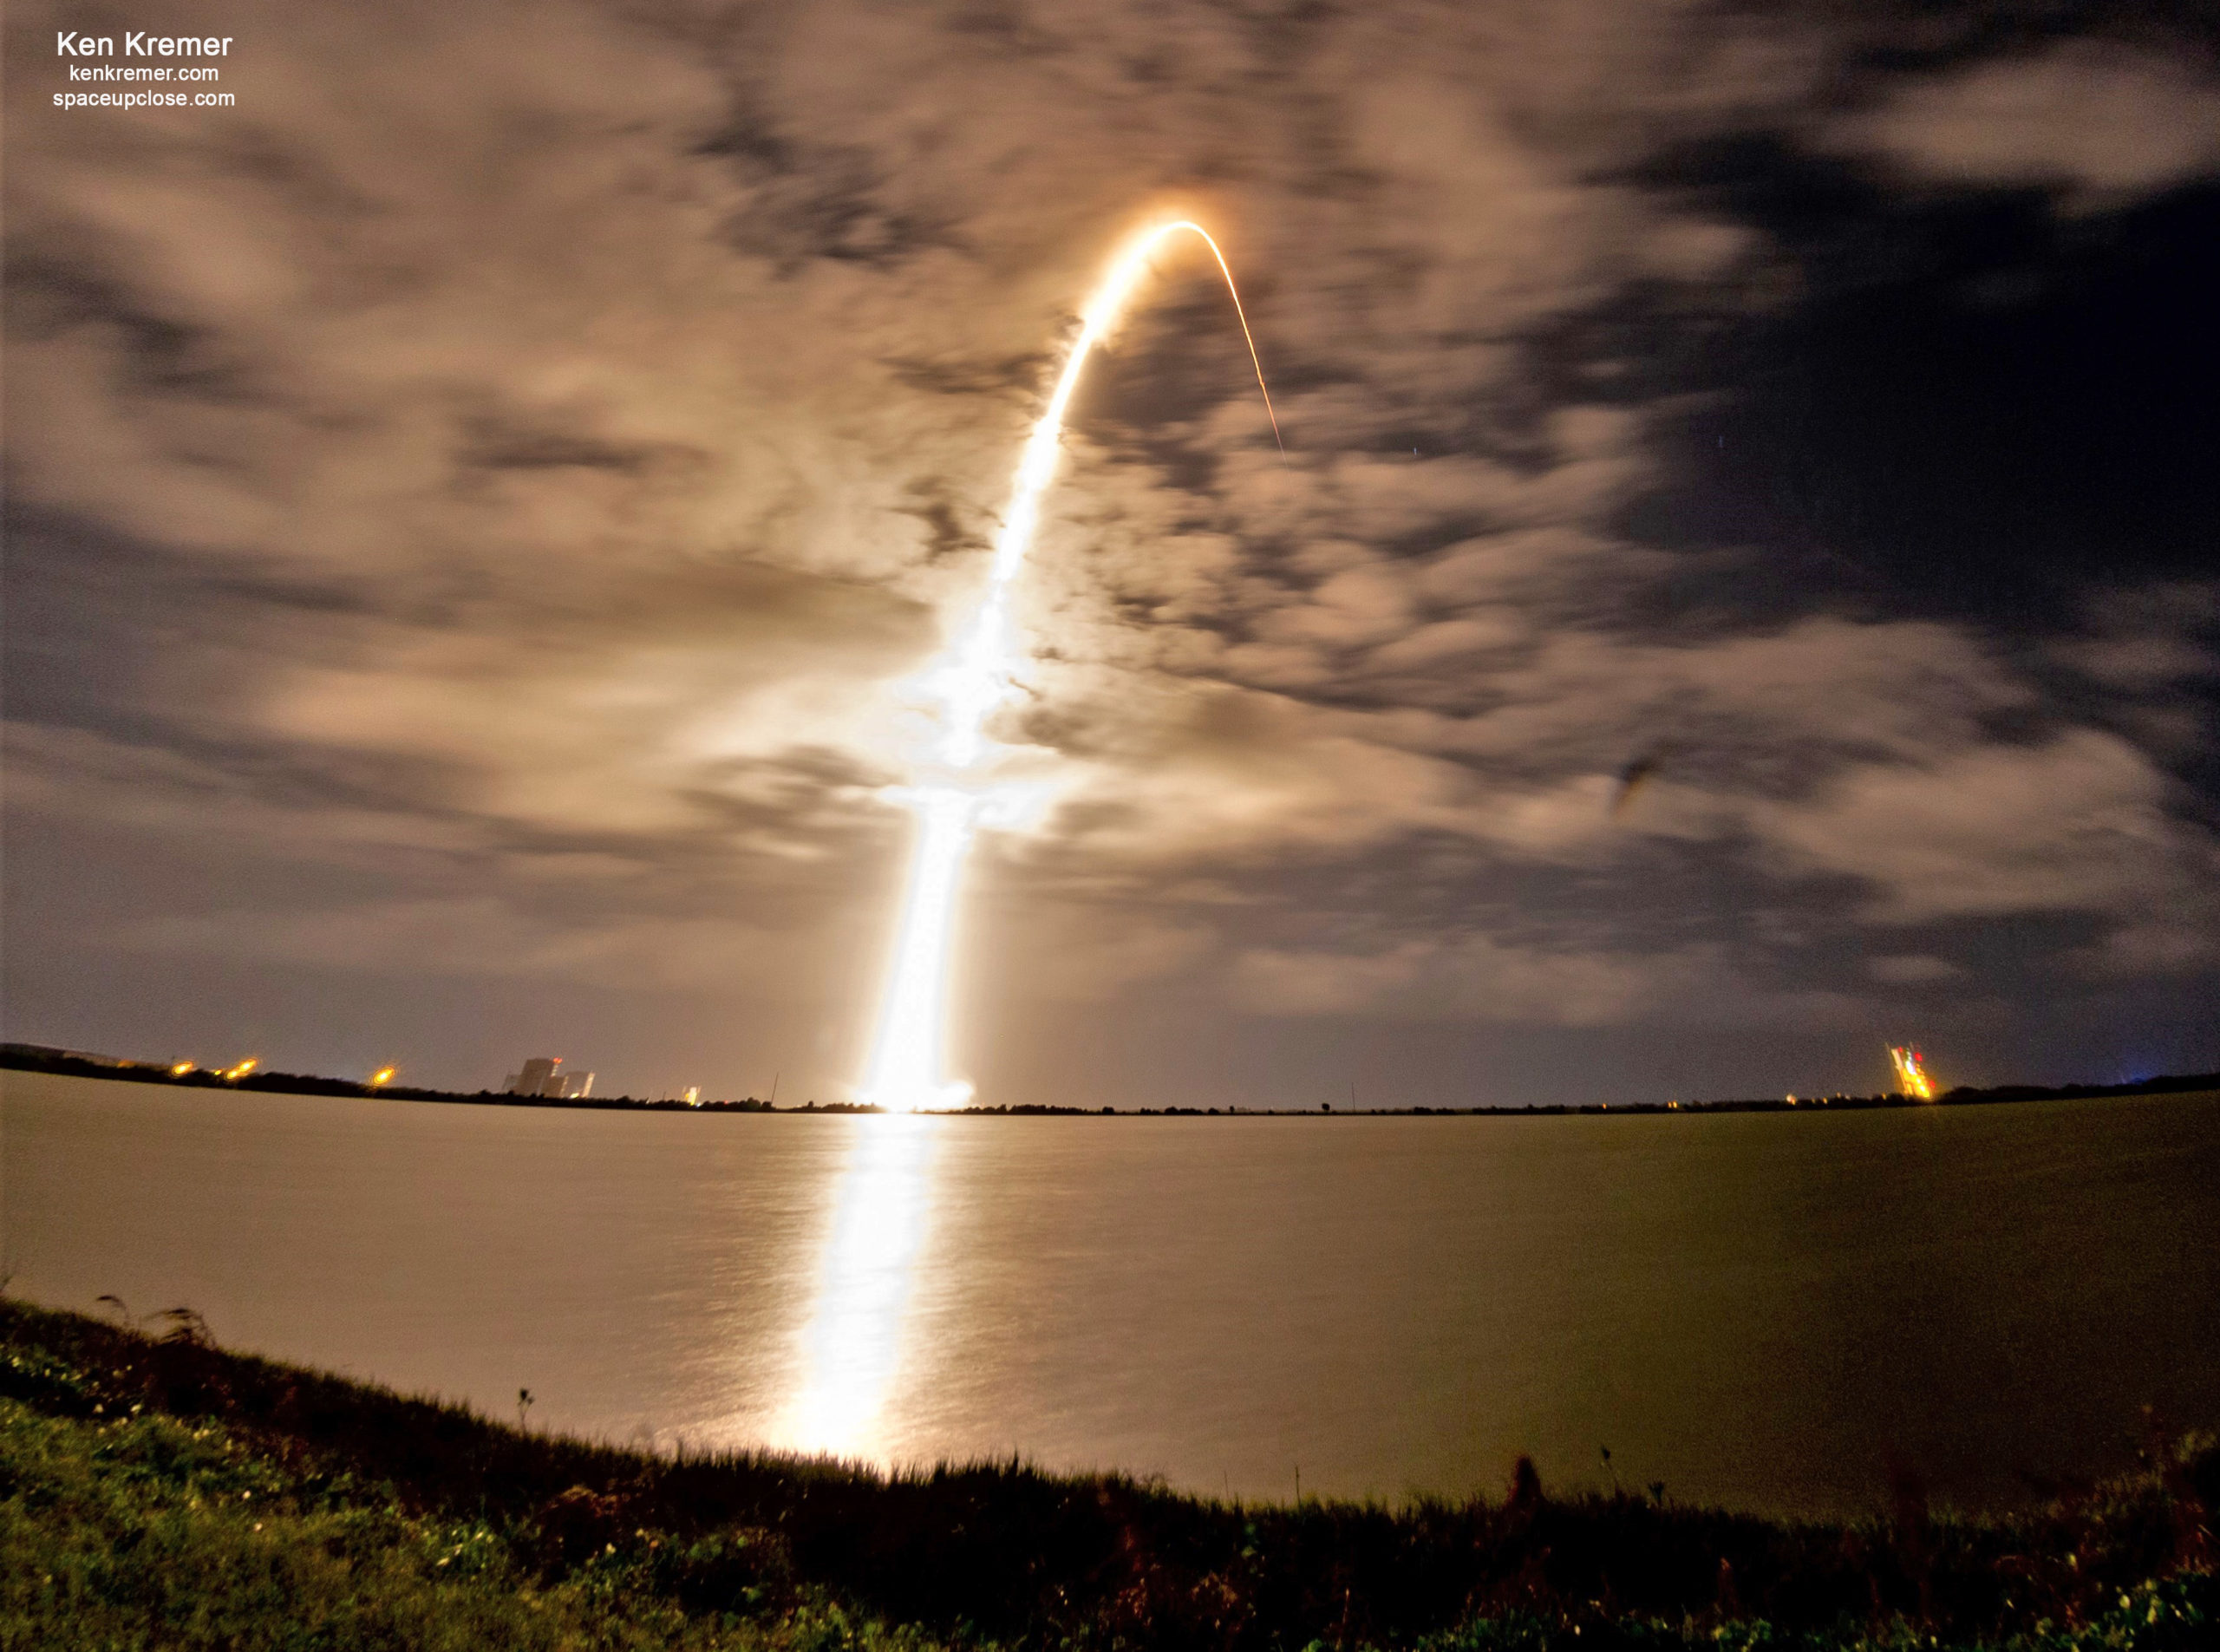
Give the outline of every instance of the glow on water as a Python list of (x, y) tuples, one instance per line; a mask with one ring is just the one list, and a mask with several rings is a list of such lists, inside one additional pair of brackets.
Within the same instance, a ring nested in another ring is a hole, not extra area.
[[(1532, 1453), (1546, 1485), (1597, 1484), (1601, 1440), (1630, 1486), (1662, 1479), (1676, 1501), (1867, 1517), (1891, 1496), (1879, 1441), (1925, 1441), (1938, 1499), (2026, 1501), (2024, 1472), (2098, 1478), (2129, 1468), (2146, 1403), (2171, 1417), (2220, 1421), (2219, 1285), (2220, 1096), (2166, 1096), (1981, 1107), (1596, 1119), (1147, 1119), (1001, 1121), (931, 1116), (650, 1115), (225, 1093), (11, 1071), (1, 1075), (11, 1297), (82, 1309), (112, 1292), (139, 1311), (189, 1301), (226, 1346), (356, 1374), (508, 1415), (529, 1384), (534, 1429), (702, 1450), (790, 1443), (804, 1426), (880, 1463), (963, 1461), (1019, 1452), (1048, 1467), (1160, 1472), (1182, 1491), (1287, 1499), (1298, 1457), (1306, 1494), (1495, 1496), (1516, 1453)], [(2010, 1405), (1988, 1382), (1937, 1380), (1950, 1372), (2008, 1373)]]
[(847, 1161), (839, 1177), (814, 1301), (801, 1335), (801, 1380), (787, 1414), (773, 1430), (775, 1444), (852, 1458), (884, 1458), (888, 1453), (880, 1429), (882, 1414), (902, 1365), (917, 1257), (926, 1236), (936, 1120), (914, 1115), (853, 1119)]
[(1174, 237), (1191, 233), (1204, 241), (1225, 280), (1277, 441), (1277, 423), (1231, 271), (1216, 240), (1198, 223), (1181, 219), (1146, 228), (1121, 246), (1088, 300), (1046, 405), (1021, 451), (996, 543), (984, 597), (945, 651), (913, 685), (937, 729), (930, 753), (901, 796), (917, 817), (907, 883), (868, 1065), (858, 1093), (861, 1099), (896, 1112), (962, 1105), (972, 1094), (969, 1083), (948, 1076), (946, 1047), (950, 976), (963, 877), (976, 829), (1006, 799), (997, 795), (987, 722), (1013, 693), (1013, 672), (1023, 656), (1010, 622), (1010, 594), (1035, 541), (1043, 495), (1056, 473), (1066, 415), (1090, 356), (1120, 320), (1161, 245)]

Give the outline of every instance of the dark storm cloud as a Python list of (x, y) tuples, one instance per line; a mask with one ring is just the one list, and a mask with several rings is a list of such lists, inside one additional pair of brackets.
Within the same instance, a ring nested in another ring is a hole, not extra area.
[[(2213, 779), (2216, 193), (2210, 29), (2193, 10), (2149, 8), (2092, 29), (2014, 6), (1741, 13), (1700, 5), (861, 7), (819, 1), (745, 10), (503, 8), (246, 17), (239, 121), (105, 123), (34, 116), (46, 60), (10, 52), (10, 810), (49, 871), (35, 933), (116, 970), (212, 958), (350, 982), (411, 974), (706, 996), (606, 1038), (619, 1048), (770, 1039), (837, 1083), (868, 998), (918, 727), (900, 689), (973, 586), (1052, 347), (1120, 227), (1159, 203), (1207, 215), (1239, 268), (1288, 441), (1278, 453), (1223, 294), (1181, 255), (1084, 387), (1024, 603), (1035, 656), (1002, 728), (1039, 804), (989, 850), (978, 897), (979, 1063), (1127, 1099), (1117, 1074), (1041, 1074), (1065, 1021), (1221, 1006), (1209, 1036), (1263, 1051), (1289, 1018), (1509, 1028), (1761, 1028), (1776, 1053), (1864, 1045), (1910, 1015), (1992, 1053), (2031, 1018), (2096, 1026), (2110, 993), (2188, 1005), (2214, 970)], [(1405, 1075), (1433, 1097), (1465, 1082), (1446, 1070)]]

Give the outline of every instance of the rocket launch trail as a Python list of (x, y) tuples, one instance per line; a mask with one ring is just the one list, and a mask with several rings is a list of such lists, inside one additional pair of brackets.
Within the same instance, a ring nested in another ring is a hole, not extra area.
[(1198, 223), (1182, 219), (1152, 225), (1123, 244), (1089, 297), (1048, 399), (1020, 452), (981, 604), (918, 684), (940, 725), (931, 757), (904, 796), (917, 817), (903, 903), (871, 1056), (859, 1092), (862, 1100), (894, 1111), (962, 1105), (971, 1094), (969, 1083), (947, 1077), (945, 1049), (952, 944), (961, 883), (983, 807), (992, 800), (980, 774), (988, 752), (986, 722), (1012, 694), (1012, 672), (1021, 656), (1010, 621), (1010, 593), (1030, 554), (1043, 498), (1057, 471), (1066, 413), (1093, 352), (1120, 320), (1146, 275), (1152, 255), (1172, 237), (1191, 233), (1205, 242), (1226, 282), (1276, 441), (1285, 451), (1254, 341), (1231, 268), (1215, 238)]

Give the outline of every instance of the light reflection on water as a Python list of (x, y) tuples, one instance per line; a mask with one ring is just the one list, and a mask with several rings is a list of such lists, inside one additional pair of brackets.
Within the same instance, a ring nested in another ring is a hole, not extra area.
[(467, 1401), (499, 1418), (529, 1386), (534, 1427), (692, 1448), (792, 1445), (901, 1465), (1022, 1453), (1050, 1467), (1115, 1467), (1211, 1492), (1285, 1499), (1294, 1489), (1353, 1496), (1499, 1490), (1513, 1455), (1531, 1452), (1548, 1485), (1603, 1480), (1602, 1446), (1629, 1486), (1662, 1479), (1675, 1499), (1797, 1512), (1869, 1508), (1884, 1499), (1891, 1452), (1954, 1501), (2024, 1497), (2034, 1478), (2107, 1472), (2132, 1462), (2147, 1402), (2177, 1427), (2220, 1426), (2220, 1095), (1841, 1114), (1501, 1119), (1155, 1119), (630, 1114), (225, 1093), (0, 1074), (0, 1261), (18, 1296), (82, 1309), (113, 1291), (140, 1312), (190, 1303), (225, 1343)]
[(819, 1265), (816, 1295), (801, 1333), (800, 1382), (772, 1433), (772, 1442), (787, 1448), (856, 1458), (883, 1459), (888, 1454), (882, 1423), (890, 1395), (903, 1372), (912, 1339), (909, 1311), (916, 1290), (918, 1262), (930, 1221), (938, 1120), (914, 1114), (861, 1115), (846, 1122), (852, 1134), (833, 1197), (834, 1210)]

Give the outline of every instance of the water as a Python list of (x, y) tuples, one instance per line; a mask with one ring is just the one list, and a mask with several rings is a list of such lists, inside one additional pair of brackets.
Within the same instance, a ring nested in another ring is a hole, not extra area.
[(136, 1315), (190, 1304), (223, 1342), (515, 1414), (518, 1388), (533, 1391), (531, 1423), (625, 1442), (801, 1445), (898, 1462), (1020, 1453), (1050, 1467), (1117, 1467), (1208, 1492), (1373, 1495), (1500, 1490), (1516, 1453), (1531, 1452), (1547, 1484), (1665, 1483), (1670, 1497), (1772, 1512), (1863, 1511), (1884, 1502), (1892, 1460), (1962, 1504), (2024, 1499), (2033, 1485), (2130, 1463), (2151, 1403), (2172, 1427), (2220, 1425), (2220, 1097), (2206, 1095), (1862, 1113), (1522, 1119), (938, 1119), (595, 1113), (217, 1093), (6, 1073), (4, 1246), (17, 1295), (82, 1309), (113, 1292)]

